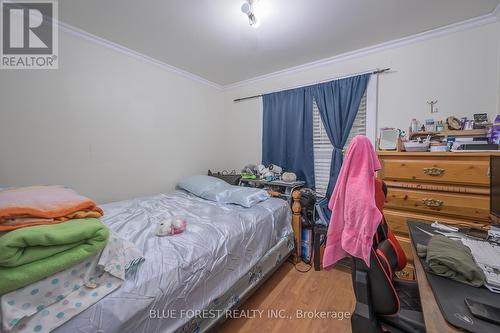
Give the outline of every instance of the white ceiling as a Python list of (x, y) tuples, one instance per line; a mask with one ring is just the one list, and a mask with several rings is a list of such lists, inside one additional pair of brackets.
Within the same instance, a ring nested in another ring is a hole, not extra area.
[(225, 85), (306, 63), (447, 25), (492, 12), (500, 0), (259, 0), (261, 25), (258, 29), (251, 28), (246, 17), (240, 10), (243, 0), (59, 0), (59, 13), (61, 21), (207, 79), (221, 85)]

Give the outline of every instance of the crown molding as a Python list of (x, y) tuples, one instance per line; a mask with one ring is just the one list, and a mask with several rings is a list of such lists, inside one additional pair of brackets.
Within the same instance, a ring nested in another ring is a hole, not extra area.
[(133, 50), (117, 43), (108, 40), (92, 34), (61, 21), (57, 21), (56, 23), (60, 31), (62, 31), (86, 40), (93, 43), (103, 46), (128, 56), (147, 63), (157, 66), (162, 69), (185, 78), (198, 82), (219, 90), (223, 90), (223, 86), (208, 80), (200, 76), (181, 69), (139, 52)]
[(311, 62), (263, 75), (223, 86), (224, 90), (232, 89), (252, 84), (273, 78), (281, 77), (327, 65), (338, 63), (364, 56), (370, 54), (415, 43), (450, 34), (471, 29), (500, 21), (500, 3), (492, 13), (487, 14), (449, 25), (420, 33), (378, 44), (364, 48)]
[(141, 61), (157, 66), (162, 69), (180, 76), (222, 91), (237, 88), (273, 78), (285, 76), (323, 66), (337, 63), (364, 56), (370, 54), (415, 43), (458, 32), (471, 29), (500, 21), (500, 2), (491, 13), (480, 16), (463, 21), (409, 36), (385, 42), (364, 48), (292, 67), (229, 84), (223, 85), (208, 80), (200, 76), (166, 63), (159, 60), (106, 39), (95, 35), (61, 21), (55, 22), (62, 31), (116, 51), (123, 54)]

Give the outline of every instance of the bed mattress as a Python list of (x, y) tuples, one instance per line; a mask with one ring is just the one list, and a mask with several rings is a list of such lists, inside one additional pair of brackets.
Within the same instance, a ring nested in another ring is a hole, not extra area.
[[(103, 333), (122, 332), (170, 332), (178, 330), (195, 331), (200, 329), (201, 321), (193, 317), (193, 311), (214, 307), (224, 296), (227, 302), (237, 302), (236, 297), (227, 296), (236, 293), (235, 288), (247, 289), (263, 275), (260, 264), (265, 263), (265, 273), (283, 259), (283, 254), (293, 246), (290, 208), (285, 200), (271, 198), (250, 208), (215, 203), (194, 196), (183, 191), (176, 191), (169, 194), (164, 194), (101, 205), (105, 212), (103, 222), (121, 236), (137, 245), (144, 253), (145, 261), (136, 274), (123, 283), (121, 288), (95, 304), (59, 328), (54, 332), (99, 332)], [(188, 224), (185, 232), (176, 236), (156, 237), (154, 232), (158, 222), (173, 215), (187, 218)], [(248, 283), (241, 283), (248, 278)]]

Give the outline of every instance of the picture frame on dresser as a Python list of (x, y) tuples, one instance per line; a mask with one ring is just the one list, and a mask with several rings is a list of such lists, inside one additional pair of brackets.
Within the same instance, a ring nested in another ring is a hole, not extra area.
[(401, 151), (402, 145), (401, 139), (400, 135), (401, 133), (399, 129), (389, 129), (380, 129), (380, 137), (378, 141), (377, 147), (379, 151)]

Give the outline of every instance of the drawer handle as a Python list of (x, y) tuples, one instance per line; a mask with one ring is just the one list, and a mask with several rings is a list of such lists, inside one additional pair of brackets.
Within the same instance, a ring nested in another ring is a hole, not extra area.
[(433, 167), (429, 168), (423, 168), (424, 175), (425, 174), (431, 176), (440, 176), (445, 173), (445, 169), (441, 168)]
[(422, 203), (423, 203), (428, 207), (437, 208), (442, 206), (444, 202), (440, 200), (436, 199), (432, 199), (424, 198), (426, 199), (422, 199)]
[(410, 274), (408, 271), (399, 271), (398, 274), (400, 277), (407, 278), (411, 275)]

